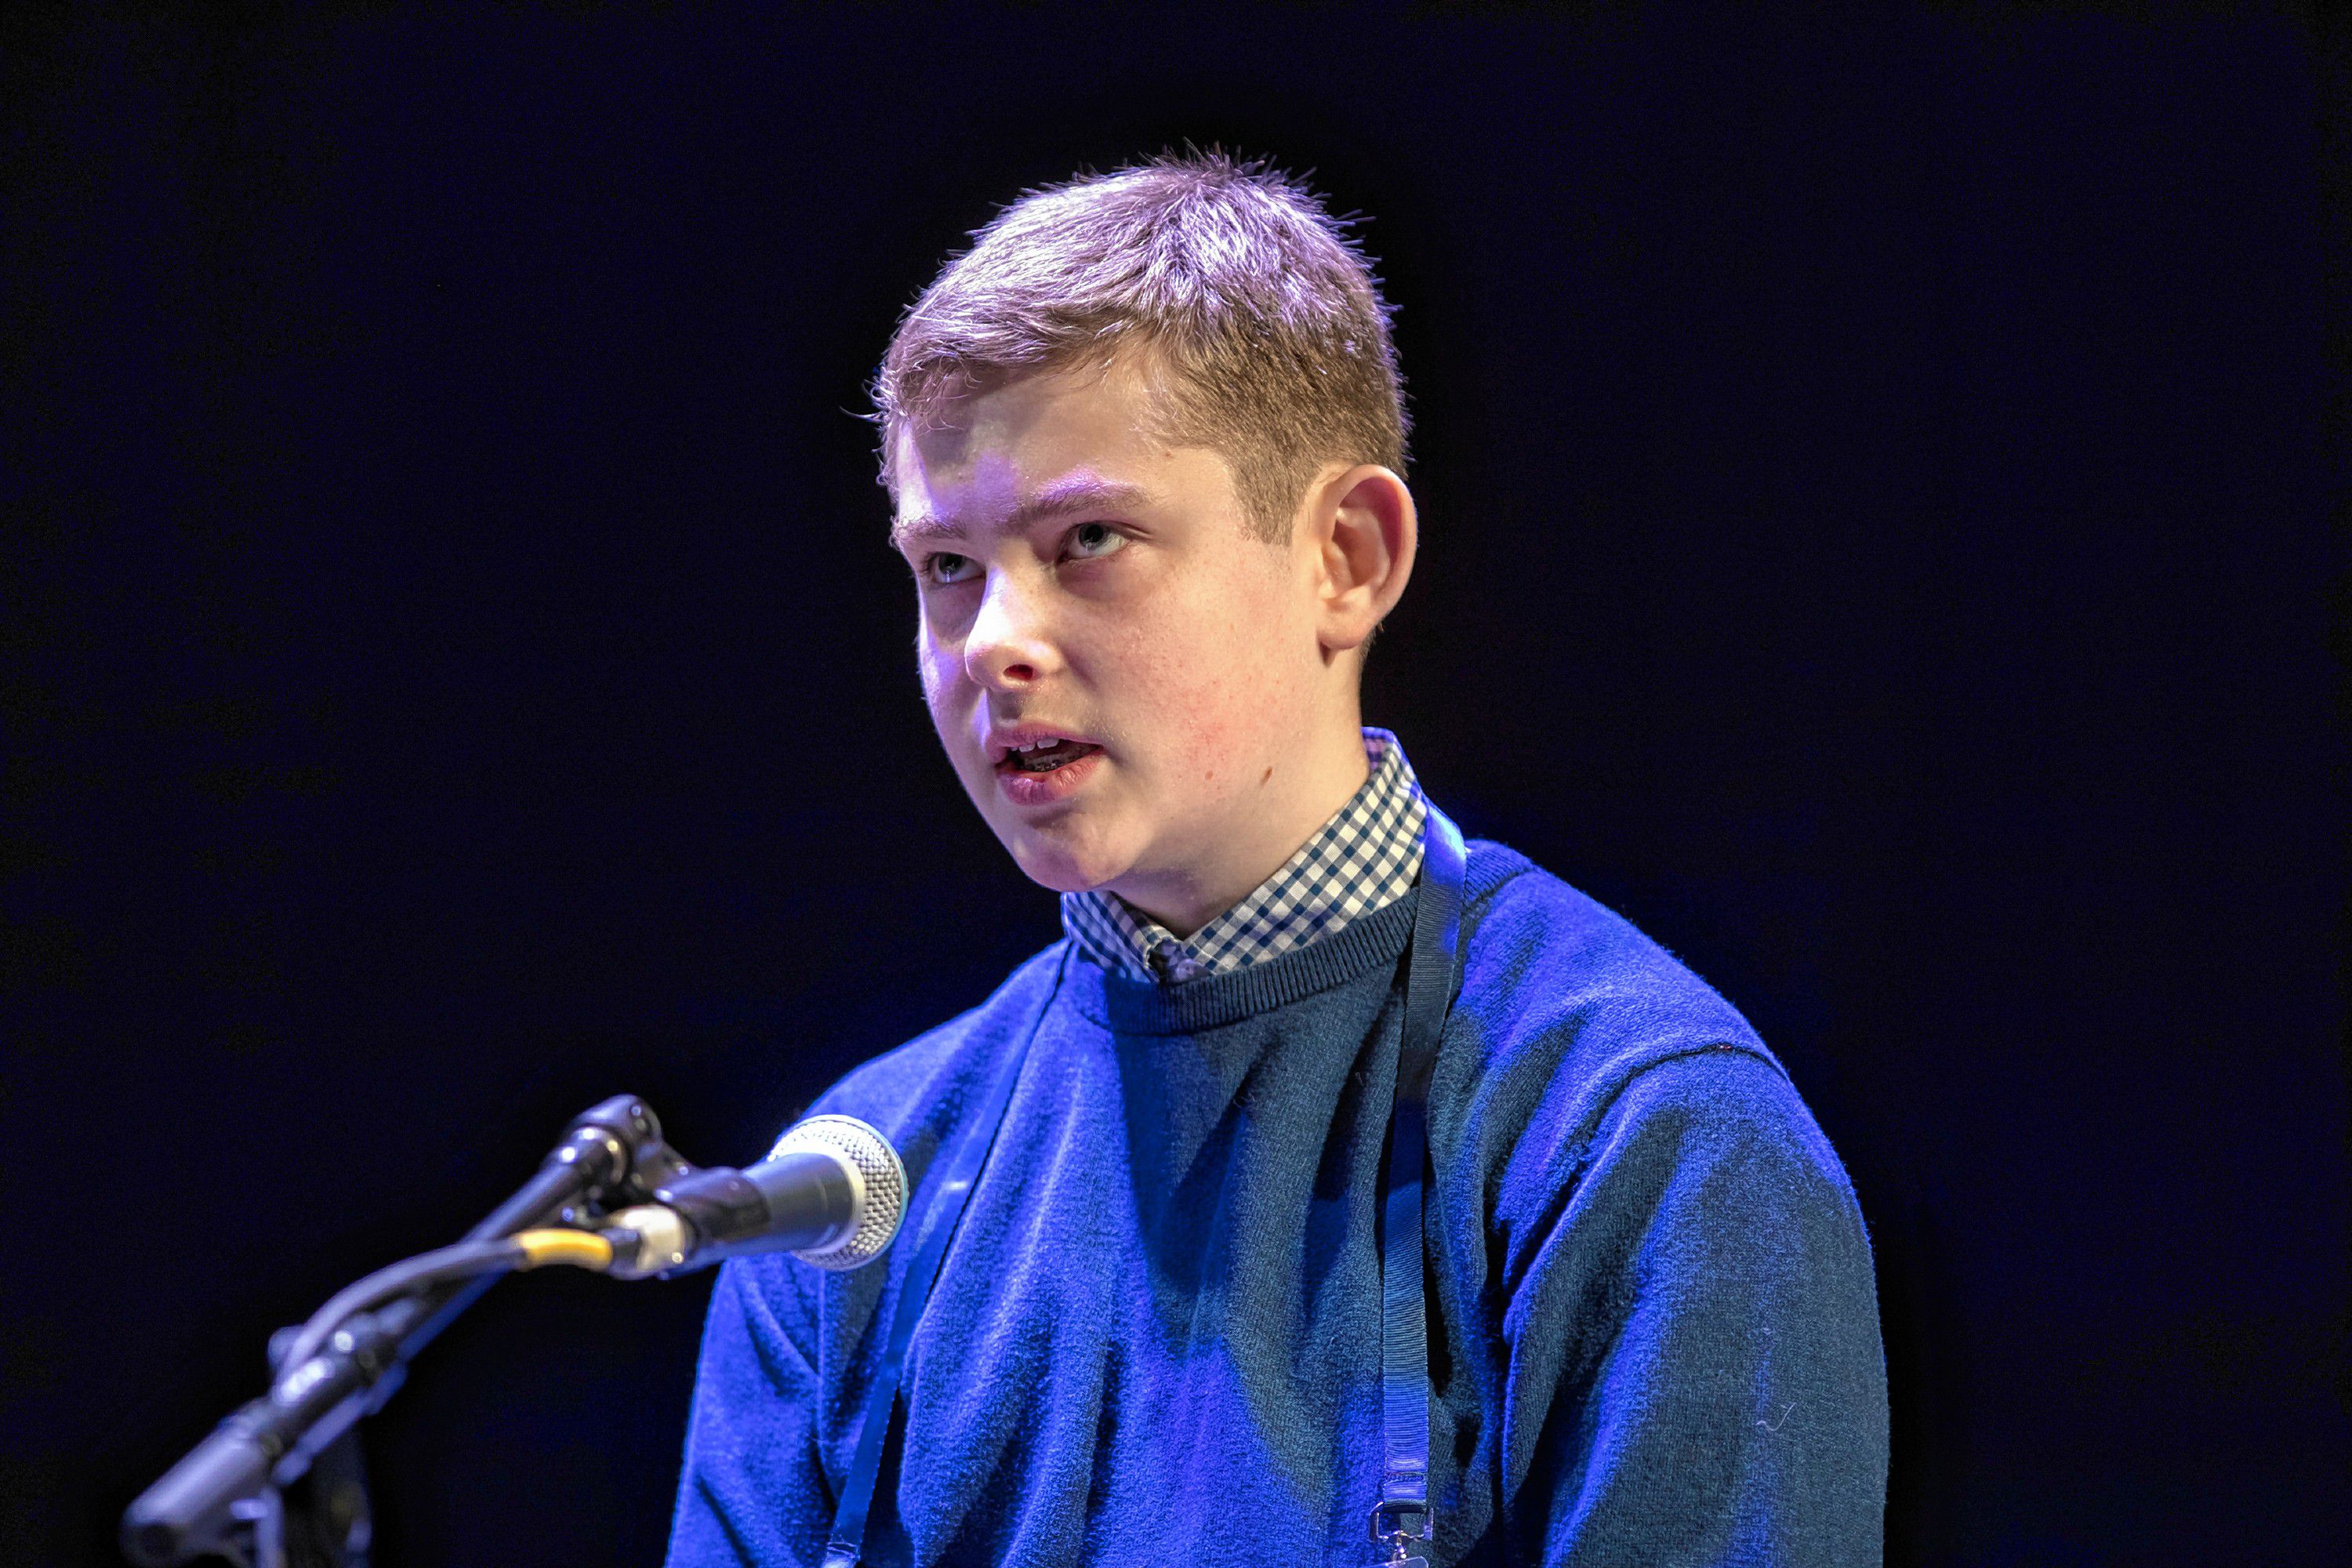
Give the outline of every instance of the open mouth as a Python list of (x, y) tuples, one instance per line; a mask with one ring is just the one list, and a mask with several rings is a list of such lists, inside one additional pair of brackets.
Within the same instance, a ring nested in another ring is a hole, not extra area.
[(1051, 773), (1101, 750), (1098, 745), (1061, 738), (1049, 738), (1012, 747), (997, 765), (998, 771), (1034, 773)]

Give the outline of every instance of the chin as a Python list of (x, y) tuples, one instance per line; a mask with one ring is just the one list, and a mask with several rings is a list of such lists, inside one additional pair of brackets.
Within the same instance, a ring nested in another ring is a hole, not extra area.
[(1024, 823), (998, 834), (1022, 872), (1032, 880), (1056, 893), (1076, 893), (1097, 889), (1123, 875), (1129, 868), (1133, 857), (1119, 854), (1082, 831), (1067, 837)]

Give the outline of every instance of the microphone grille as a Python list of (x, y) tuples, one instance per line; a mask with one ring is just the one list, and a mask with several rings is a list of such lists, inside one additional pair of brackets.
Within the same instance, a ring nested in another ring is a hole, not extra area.
[(863, 1197), (846, 1237), (824, 1249), (796, 1251), (792, 1255), (816, 1267), (837, 1271), (856, 1268), (877, 1258), (890, 1245), (901, 1222), (908, 1197), (908, 1184), (902, 1163), (889, 1141), (874, 1127), (856, 1118), (828, 1114), (808, 1118), (787, 1131), (771, 1155), (803, 1151), (834, 1152), (849, 1163), (861, 1177)]

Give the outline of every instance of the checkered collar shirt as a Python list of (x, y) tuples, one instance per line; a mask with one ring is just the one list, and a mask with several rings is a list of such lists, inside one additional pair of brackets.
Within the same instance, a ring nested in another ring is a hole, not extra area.
[(1061, 901), (1064, 929), (1082, 952), (1107, 969), (1173, 984), (1239, 969), (1329, 936), (1409, 892), (1422, 866), (1425, 801), (1394, 734), (1369, 727), (1363, 732), (1371, 774), (1355, 795), (1273, 875), (1236, 905), (1183, 940), (1105, 890), (1064, 895)]

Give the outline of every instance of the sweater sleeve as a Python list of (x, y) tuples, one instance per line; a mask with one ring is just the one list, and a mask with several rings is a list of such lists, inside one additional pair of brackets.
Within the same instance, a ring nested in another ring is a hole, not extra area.
[(1633, 1077), (1605, 1111), (1560, 1188), (1531, 1194), (1506, 1301), (1507, 1514), (1528, 1559), (1549, 1564), (1862, 1564), (1880, 1562), (1887, 1430), (1884, 1368), (1868, 1243), (1843, 1171), (1788, 1083), (1769, 1063), (1741, 1050), (1712, 1048), (1666, 1059)]
[(816, 1421), (822, 1394), (812, 1304), (804, 1300), (798, 1277), (773, 1256), (722, 1264), (706, 1322), (667, 1564), (671, 1568), (779, 1568), (821, 1563), (833, 1506), (821, 1469)]

